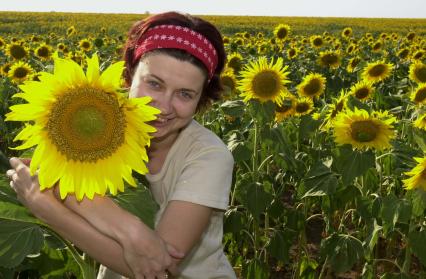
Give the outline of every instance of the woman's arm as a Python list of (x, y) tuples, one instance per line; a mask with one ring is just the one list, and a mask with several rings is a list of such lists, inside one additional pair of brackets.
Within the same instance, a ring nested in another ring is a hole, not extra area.
[(14, 169), (8, 170), (7, 174), (11, 179), (11, 186), (16, 191), (18, 199), (38, 218), (48, 225), (61, 236), (70, 241), (97, 261), (107, 266), (115, 271), (128, 277), (132, 276), (132, 272), (124, 260), (122, 247), (117, 242), (98, 231), (85, 220), (64, 206), (61, 202), (57, 200), (51, 188), (41, 192), (38, 182), (37, 176), (31, 177), (28, 168), (23, 163), (16, 159), (11, 159), (11, 164)]

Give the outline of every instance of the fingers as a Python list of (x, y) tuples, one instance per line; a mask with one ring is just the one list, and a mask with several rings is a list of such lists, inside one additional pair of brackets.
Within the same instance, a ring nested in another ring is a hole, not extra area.
[(22, 161), (22, 163), (26, 165), (26, 166), (30, 166), (31, 160), (31, 158), (17, 158)]
[(168, 243), (166, 243), (166, 247), (169, 254), (171, 256), (175, 258), (182, 259), (186, 256), (185, 255), (184, 253), (179, 251), (174, 247)]
[(15, 170), (19, 177), (26, 176), (31, 176), (29, 170), (29, 168), (20, 160), (18, 158), (12, 157), (9, 161), (11, 165)]

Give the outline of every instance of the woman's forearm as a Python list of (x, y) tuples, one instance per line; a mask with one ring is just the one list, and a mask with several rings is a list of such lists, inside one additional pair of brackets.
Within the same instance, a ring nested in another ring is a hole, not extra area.
[(96, 196), (91, 200), (84, 199), (79, 202), (74, 196), (70, 195), (64, 200), (64, 205), (88, 221), (91, 225), (104, 234), (114, 239), (122, 245), (123, 245), (132, 240), (141, 241), (140, 236), (150, 233), (152, 230), (147, 226), (137, 217), (118, 206), (113, 200), (108, 197), (102, 197)]
[(61, 202), (55, 200), (45, 204), (44, 209), (40, 212), (36, 213), (36, 216), (50, 226), (53, 230), (66, 239), (70, 241), (83, 251), (85, 252), (98, 262), (123, 275), (129, 277), (133, 276), (131, 271), (124, 259), (122, 246), (113, 239), (101, 233), (80, 216), (65, 207)]

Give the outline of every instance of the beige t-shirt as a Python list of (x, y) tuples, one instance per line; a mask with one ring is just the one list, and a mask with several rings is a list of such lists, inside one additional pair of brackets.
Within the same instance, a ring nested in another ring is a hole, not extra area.
[[(171, 148), (159, 173), (147, 176), (154, 199), (161, 206), (156, 216), (156, 225), (160, 219), (169, 201), (174, 200), (186, 201), (214, 208), (208, 227), (203, 234), (199, 243), (192, 249), (179, 266), (181, 273), (180, 279), (204, 278), (209, 279), (219, 279), (237, 278), (223, 251), (222, 243), (223, 229), (223, 214), (228, 205), (229, 193), (232, 181), (233, 157), (225, 145), (216, 135), (193, 120), (180, 134)], [(98, 279), (109, 279), (122, 278), (121, 276), (103, 267), (98, 274)]]

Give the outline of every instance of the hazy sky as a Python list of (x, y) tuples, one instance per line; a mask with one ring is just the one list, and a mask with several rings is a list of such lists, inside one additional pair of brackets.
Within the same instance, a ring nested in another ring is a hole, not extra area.
[(426, 18), (426, 0), (255, 0), (209, 0), (205, 1), (201, 0), (154, 0), (148, 1), (136, 0), (15, 0), (1, 0), (0, 11), (52, 11), (75, 12), (116, 13), (143, 13), (147, 11), (154, 13), (173, 10), (200, 15), (250, 15), (303, 16), (350, 17)]

